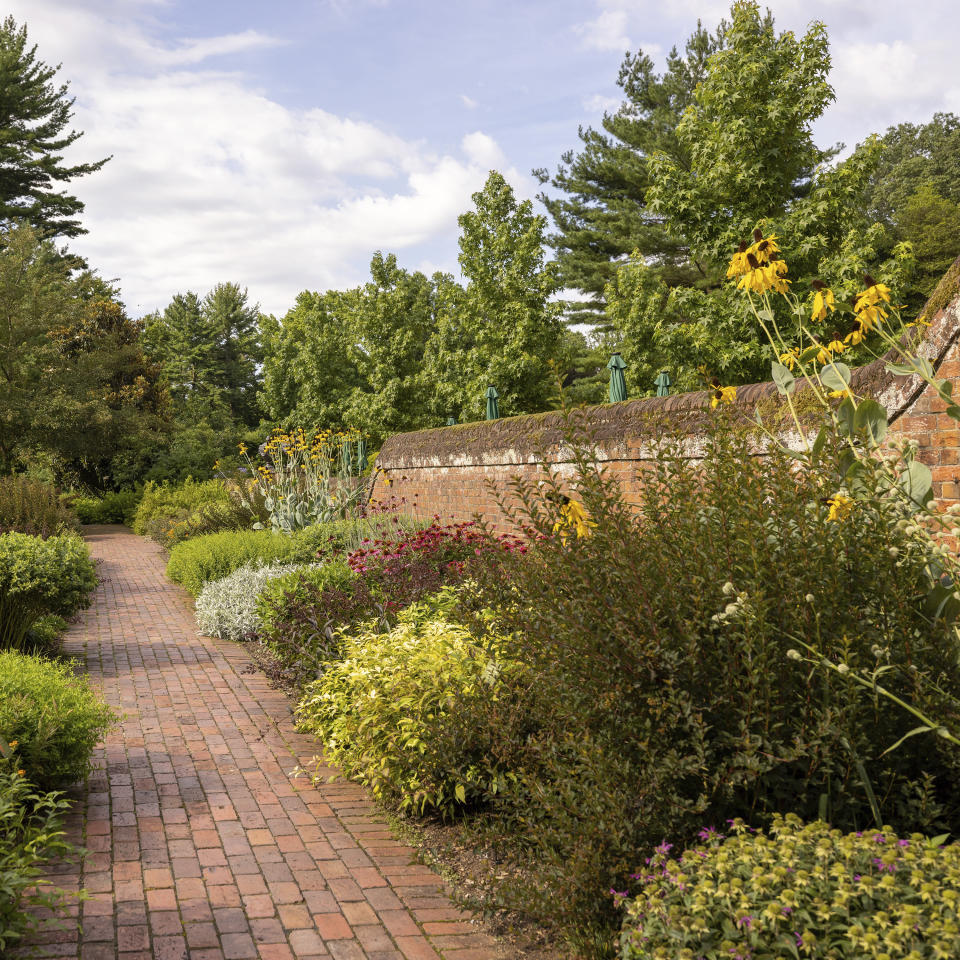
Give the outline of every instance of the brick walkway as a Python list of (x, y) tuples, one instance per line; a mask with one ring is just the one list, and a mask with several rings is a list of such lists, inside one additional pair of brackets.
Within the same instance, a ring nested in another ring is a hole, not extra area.
[(289, 775), (298, 762), (306, 764), (317, 749), (317, 742), (294, 731), (290, 701), (253, 668), (241, 645), (197, 636), (189, 596), (164, 578), (164, 557), (157, 546), (118, 527), (87, 528), (101, 579), (94, 605), (68, 635), (65, 651), (85, 661), (90, 677), (126, 718), (97, 754), (97, 768), (80, 794), (69, 827), (70, 838), (90, 850), (81, 868), (54, 877), (64, 887), (84, 886), (92, 898), (75, 909), (83, 923), (41, 933), (31, 955), (86, 960), (221, 960), (315, 958), (342, 960), (490, 960), (500, 955), (496, 942), (481, 933), (449, 901), (438, 878), (393, 837), (363, 789), (346, 781), (317, 787)]

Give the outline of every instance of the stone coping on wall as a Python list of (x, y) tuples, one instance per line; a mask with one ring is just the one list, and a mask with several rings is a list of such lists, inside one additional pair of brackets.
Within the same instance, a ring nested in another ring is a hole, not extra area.
[[(376, 466), (382, 472), (435, 467), (508, 466), (541, 462), (546, 454), (556, 464), (567, 459), (564, 440), (566, 416), (587, 430), (600, 460), (639, 459), (638, 441), (653, 441), (664, 429), (697, 439), (711, 420), (710, 391), (699, 391), (662, 397), (652, 397), (575, 409), (567, 413), (557, 411), (413, 431), (388, 437), (381, 449)], [(921, 314), (930, 324), (914, 328), (905, 335), (918, 355), (929, 359), (935, 370), (960, 336), (960, 257), (944, 275)], [(891, 424), (909, 410), (927, 386), (919, 375), (899, 376), (889, 372), (886, 365), (899, 359), (892, 349), (886, 356), (853, 370), (851, 386), (858, 395), (872, 396), (886, 408)], [(732, 413), (751, 422), (758, 407), (783, 429), (785, 442), (790, 443), (787, 410), (772, 381), (738, 387)], [(801, 397), (805, 386), (800, 382), (796, 396)]]

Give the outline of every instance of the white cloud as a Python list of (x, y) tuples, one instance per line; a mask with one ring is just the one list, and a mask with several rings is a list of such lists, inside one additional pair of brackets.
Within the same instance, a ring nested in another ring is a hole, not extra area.
[(458, 151), (442, 153), (361, 120), (335, 115), (320, 106), (298, 110), (279, 103), (253, 87), (242, 74), (197, 67), (207, 57), (250, 49), (273, 41), (251, 31), (163, 46), (153, 41), (140, 7), (125, 17), (104, 0), (99, 12), (46, 2), (49, 10), (64, 14), (63, 29), (49, 30), (49, 17), (36, 17), (36, 0), (31, 0), (30, 32), (46, 62), (64, 61), (63, 75), (77, 99), (75, 125), (87, 133), (72, 150), (72, 161), (114, 155), (102, 171), (74, 182), (70, 188), (87, 204), (83, 220), (90, 233), (70, 243), (108, 278), (118, 278), (129, 309), (135, 315), (165, 304), (173, 293), (187, 289), (203, 292), (222, 280), (237, 280), (267, 312), (284, 313), (300, 290), (341, 287), (362, 281), (367, 258), (377, 249), (397, 251), (442, 239), (451, 256), (446, 270), (455, 266), (457, 216), (470, 206), (470, 194), (481, 188), (491, 166), (501, 169), (523, 196), (533, 192), (527, 178), (511, 168), (497, 142), (480, 130), (465, 135)]
[(625, 9), (611, 8), (602, 11), (595, 19), (576, 25), (573, 29), (581, 36), (584, 47), (604, 51), (618, 51), (623, 52), (630, 48), (631, 42), (626, 32), (628, 13)]
[(460, 94), (460, 99), (464, 106), (471, 110), (475, 109), (479, 106), (479, 102), (465, 94)]
[(608, 96), (600, 94), (596, 94), (583, 98), (582, 103), (584, 109), (591, 113), (598, 114), (614, 112), (618, 109), (623, 101), (622, 97)]

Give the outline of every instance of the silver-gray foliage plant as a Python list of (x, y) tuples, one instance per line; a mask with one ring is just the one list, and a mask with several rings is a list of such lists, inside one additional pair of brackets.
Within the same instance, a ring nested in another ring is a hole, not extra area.
[(195, 616), (198, 627), (203, 634), (224, 639), (240, 640), (258, 632), (261, 625), (256, 609), (258, 596), (270, 581), (301, 569), (315, 568), (318, 564), (265, 564), (253, 560), (222, 579), (206, 583), (196, 601)]

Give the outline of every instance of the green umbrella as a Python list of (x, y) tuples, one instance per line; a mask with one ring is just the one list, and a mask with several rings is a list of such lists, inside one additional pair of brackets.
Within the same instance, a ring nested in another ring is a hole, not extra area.
[(610, 403), (624, 401), (627, 399), (627, 393), (625, 379), (623, 371), (627, 367), (619, 352), (615, 352), (606, 366), (610, 371), (609, 394)]
[(498, 393), (491, 384), (487, 389), (485, 394), (486, 400), (486, 420), (494, 420), (500, 417), (498, 402)]
[(358, 473), (363, 473), (366, 469), (368, 465), (366, 441), (362, 437), (357, 440)]
[(668, 372), (662, 370), (655, 380), (656, 392), (656, 396), (667, 396), (672, 382)]

